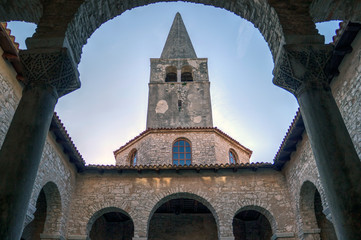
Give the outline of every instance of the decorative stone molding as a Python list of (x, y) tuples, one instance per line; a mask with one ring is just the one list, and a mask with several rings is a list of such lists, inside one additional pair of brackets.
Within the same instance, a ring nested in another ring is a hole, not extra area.
[(49, 85), (55, 88), (59, 97), (60, 97), (77, 89), (80, 88), (80, 83), (79, 76), (76, 65), (72, 59), (71, 55), (67, 49), (68, 48), (58, 48), (56, 49), (43, 49), (21, 50), (19, 53), (22, 64), (24, 68), (24, 73), (26, 77), (25, 83), (28, 85)]
[(69, 240), (88, 240), (89, 238), (88, 239), (87, 235), (70, 235), (66, 238)]
[(325, 216), (326, 216), (327, 220), (329, 220), (332, 224), (333, 222), (331, 212), (329, 207), (326, 208), (322, 211)]
[(25, 219), (24, 223), (24, 227), (28, 225), (34, 218), (34, 214), (36, 210), (36, 207), (34, 206), (30, 203), (29, 202), (28, 208)]
[(298, 237), (301, 239), (308, 239), (307, 235), (308, 236), (314, 236), (310, 238), (315, 239), (317, 239), (317, 235), (318, 237), (321, 231), (321, 229), (317, 228), (315, 229), (301, 229), (298, 234)]
[(41, 235), (40, 233), (40, 239), (43, 240), (67, 240), (64, 237), (58, 234), (46, 234), (42, 233)]
[(281, 233), (275, 233), (271, 238), (271, 240), (274, 240), (284, 238), (294, 238), (295, 236), (296, 235), (292, 232), (285, 232)]
[(332, 54), (333, 47), (331, 45), (317, 44), (308, 45), (298, 44), (288, 44), (283, 46), (281, 53), (275, 65), (273, 73), (274, 76), (273, 83), (278, 86), (290, 92), (297, 97), (302, 93), (305, 88), (314, 87), (329, 88), (328, 80), (325, 72), (325, 68)]

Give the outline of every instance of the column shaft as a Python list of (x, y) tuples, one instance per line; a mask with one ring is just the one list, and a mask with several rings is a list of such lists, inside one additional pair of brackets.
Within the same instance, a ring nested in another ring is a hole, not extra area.
[(305, 126), (310, 139), (311, 146), (313, 151), (320, 176), (331, 210), (332, 218), (334, 223), (338, 238), (345, 240), (351, 240), (355, 239), (361, 235), (361, 164), (357, 154), (338, 108), (329, 88), (318, 85), (306, 87), (297, 96)]
[(49, 128), (53, 114), (54, 108), (57, 102), (57, 96), (56, 89), (48, 85), (37, 85), (35, 86), (29, 85), (23, 90), (23, 95), (17, 108), (0, 152), (0, 239), (5, 240), (13, 240), (20, 239), (27, 210), (39, 164), (40, 162), (45, 141)]

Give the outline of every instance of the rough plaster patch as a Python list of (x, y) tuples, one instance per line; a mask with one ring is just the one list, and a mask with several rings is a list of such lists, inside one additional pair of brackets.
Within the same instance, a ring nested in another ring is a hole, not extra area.
[(200, 123), (202, 119), (202, 117), (201, 116), (197, 116), (193, 118), (193, 122), (196, 123)]
[(158, 101), (155, 111), (157, 112), (155, 113), (160, 113), (164, 114), (168, 109), (168, 105), (166, 101), (165, 100), (161, 100), (159, 101)]

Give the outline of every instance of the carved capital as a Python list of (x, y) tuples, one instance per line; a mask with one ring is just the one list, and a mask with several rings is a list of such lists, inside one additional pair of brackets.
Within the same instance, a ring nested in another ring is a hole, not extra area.
[(77, 89), (80, 87), (80, 82), (76, 64), (74, 62), (69, 52), (66, 48), (58, 48), (56, 49), (43, 49), (21, 50), (19, 53), (21, 62), (23, 66), (26, 79), (25, 84), (30, 86), (39, 85), (49, 85), (55, 88), (59, 97), (60, 97)]
[(278, 86), (290, 92), (297, 97), (305, 88), (312, 87), (316, 87), (329, 88), (328, 79), (325, 73), (325, 68), (332, 54), (333, 47), (331, 45), (317, 44), (310, 45), (292, 44), (283, 46), (279, 57), (275, 64), (275, 67), (273, 73), (274, 76), (273, 83)]

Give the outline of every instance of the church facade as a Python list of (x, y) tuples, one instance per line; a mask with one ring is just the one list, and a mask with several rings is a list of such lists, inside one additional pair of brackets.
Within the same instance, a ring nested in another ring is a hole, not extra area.
[[(207, 59), (197, 57), (180, 15), (177, 13), (160, 58), (151, 60), (151, 74), (149, 86), (147, 129), (114, 152), (116, 162), (115, 166), (86, 165), (67, 133), (58, 116), (54, 114), (47, 137), (23, 227), (22, 239), (70, 239), (74, 240), (119, 239), (134, 240), (187, 239), (202, 240), (279, 239), (284, 240), (307, 239), (337, 239), (333, 225), (334, 221), (311, 147), (310, 141), (301, 113), (297, 113), (272, 164), (268, 163), (249, 163), (252, 151), (223, 132), (213, 126), (207, 63)], [(360, 113), (361, 65), (360, 61), (361, 35), (357, 32), (353, 38), (349, 38), (350, 23), (342, 25), (334, 42), (335, 47), (346, 45), (355, 49), (338, 62), (340, 73), (329, 84), (357, 152), (361, 157)], [(1, 121), (0, 140), (2, 144), (22, 94), (23, 86), (15, 77), (20, 71), (16, 62), (10, 60), (10, 53), (16, 54), (18, 50), (5, 25), (1, 25), (1, 47), (4, 58), (0, 60), (0, 107)]]

